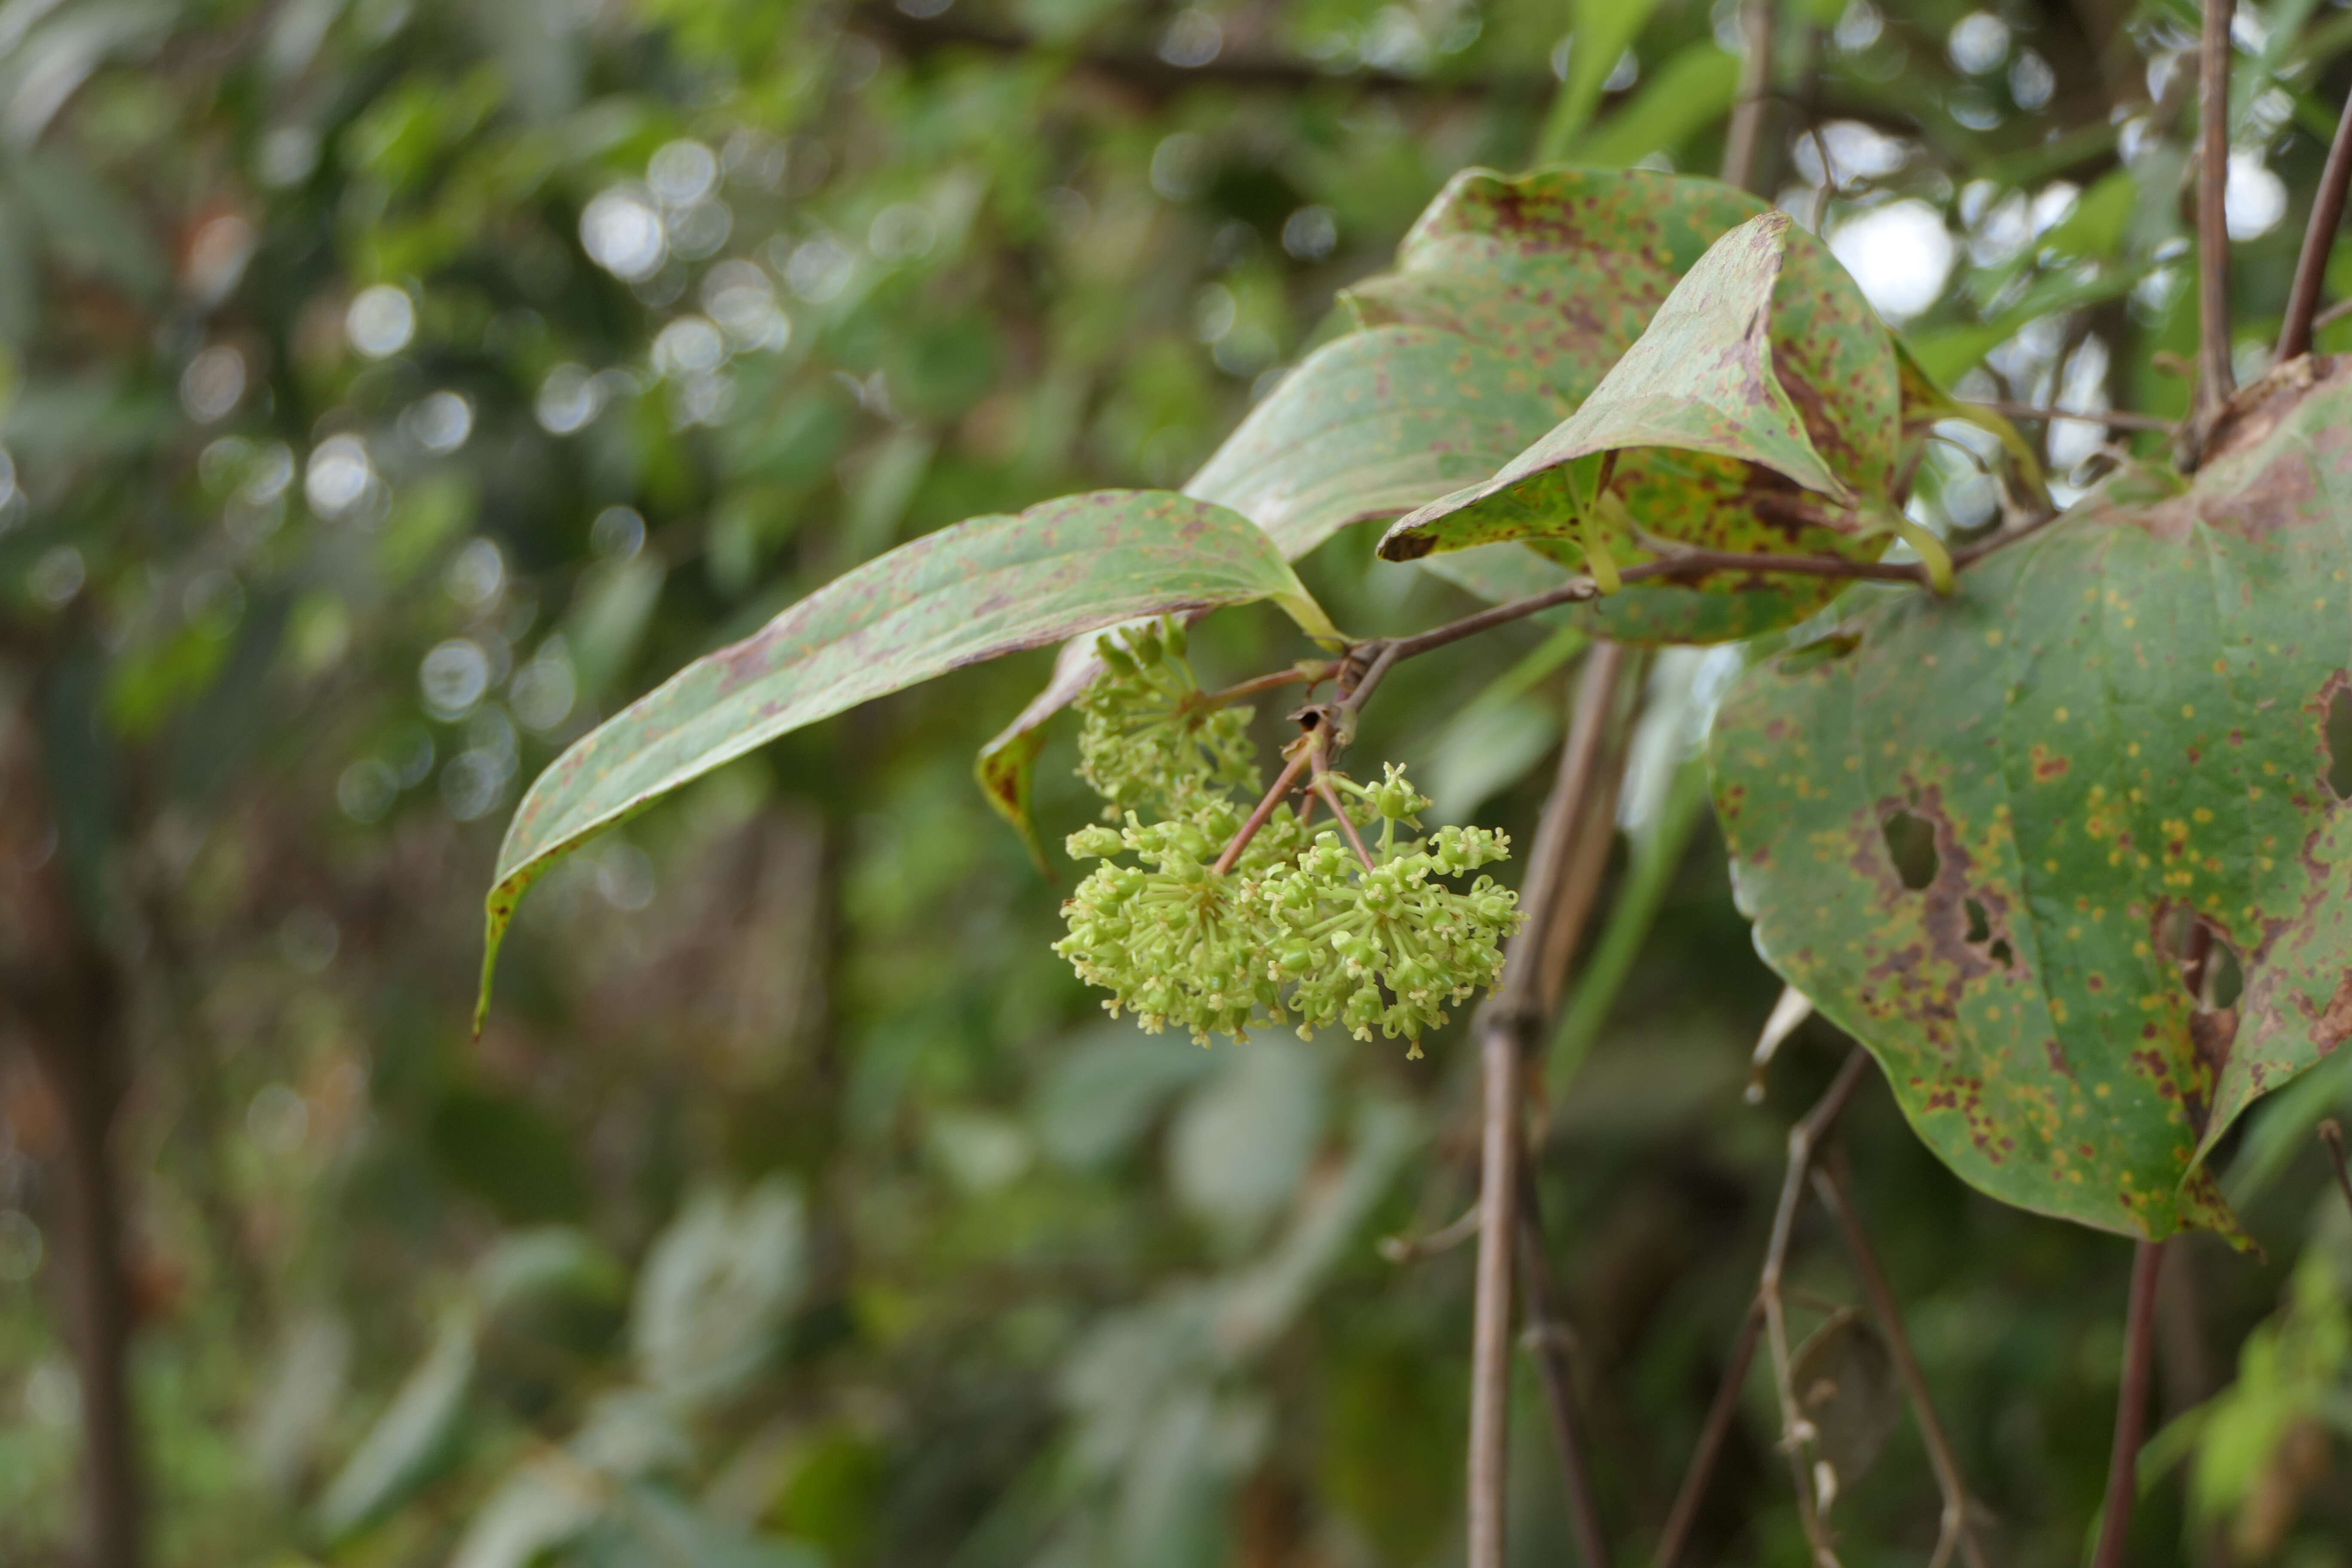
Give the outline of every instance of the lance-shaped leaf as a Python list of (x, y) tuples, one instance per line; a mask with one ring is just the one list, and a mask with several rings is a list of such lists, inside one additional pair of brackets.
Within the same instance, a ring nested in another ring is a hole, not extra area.
[(686, 784), (788, 731), (962, 666), (1147, 616), (1273, 598), (1314, 637), (1335, 640), (1339, 636), (1262, 529), (1230, 510), (1165, 492), (1105, 491), (1060, 499), (1016, 515), (971, 519), (891, 551), (803, 599), (751, 638), (699, 659), (576, 742), (533, 784), (509, 825), (488, 899), (482, 1006), (500, 940), (521, 893), (563, 853)]
[[(2312, 362), (2299, 360), (2243, 395), (2193, 486), (2133, 470), (2037, 537), (1972, 566), (1951, 598), (1894, 593), (1849, 617), (1835, 634), (1749, 670), (1719, 716), (1710, 758), (1738, 893), (1767, 962), (1874, 1053), (1918, 1134), (1965, 1179), (2012, 1205), (2139, 1237), (2236, 1226), (2202, 1158), (2248, 1103), (2352, 1039), (2352, 364), (2306, 392)], [(2242, 973), (2242, 994), (2189, 991), (2183, 961), (2210, 940), (2209, 972)]]
[[(1560, 540), (1601, 571), (1679, 546), (1741, 552), (1837, 552), (1874, 557), (1896, 515), (1891, 503), (1901, 442), (1901, 385), (1894, 341), (1827, 249), (1779, 212), (1761, 215), (1725, 236), (1679, 283), (1643, 335), (1573, 415), (1488, 480), (1444, 499), (1402, 520), (1383, 541), (1381, 553), (1397, 561), (1511, 538)], [(1834, 581), (1774, 588), (1793, 605), (1816, 605), (1839, 588)], [(1755, 581), (1717, 575), (1696, 584), (1711, 593), (1753, 591)]]

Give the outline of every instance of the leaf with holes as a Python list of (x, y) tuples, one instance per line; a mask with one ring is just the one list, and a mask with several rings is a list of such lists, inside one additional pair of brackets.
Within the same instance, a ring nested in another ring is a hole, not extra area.
[[(1615, 563), (1668, 556), (1675, 547), (1755, 553), (1836, 553), (1873, 559), (1904, 524), (1894, 504), (1902, 437), (1902, 374), (1894, 342), (1849, 278), (1821, 244), (1777, 211), (1756, 217), (1723, 237), (1675, 288), (1643, 333), (1571, 416), (1491, 478), (1406, 516), (1382, 542), (1381, 554), (1396, 561), (1507, 539), (1542, 540), (1585, 560), (1604, 581)], [(1717, 593), (1771, 591), (1801, 614), (1834, 596), (1841, 583), (1775, 584), (1749, 574), (1716, 574), (1695, 585)]]
[(2196, 480), (2131, 469), (2035, 538), (1971, 567), (1953, 597), (1875, 593), (1831, 636), (1750, 669), (1722, 710), (1709, 751), (1738, 892), (1767, 962), (1874, 1053), (1918, 1134), (1966, 1180), (2019, 1206), (2148, 1238), (2193, 1226), (2238, 1234), (2204, 1158), (2245, 1106), (2351, 1039), (2352, 1033), (2352, 363), (2294, 362), (2241, 395)]
[(1144, 616), (1273, 598), (1316, 637), (1339, 636), (1265, 532), (1234, 510), (1160, 491), (1102, 491), (1046, 502), (1017, 515), (974, 518), (890, 551), (798, 602), (752, 637), (699, 659), (575, 743), (531, 785), (508, 829), (488, 900), (481, 1006), (485, 1010), (497, 950), (520, 895), (562, 854), (689, 782), (777, 737), (846, 709), (972, 663)]

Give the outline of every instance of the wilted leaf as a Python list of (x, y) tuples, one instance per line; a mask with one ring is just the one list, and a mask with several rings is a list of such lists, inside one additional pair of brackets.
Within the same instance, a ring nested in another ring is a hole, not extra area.
[(698, 660), (573, 745), (533, 784), (509, 826), (488, 898), (481, 1016), (499, 945), (522, 892), (562, 854), (696, 778), (790, 731), (968, 664), (1149, 615), (1274, 598), (1315, 636), (1337, 635), (1263, 531), (1232, 511), (1165, 493), (1104, 491), (1047, 502), (1017, 515), (973, 519), (895, 549), (803, 599), (751, 638)]
[(1903, 1397), (1888, 1348), (1880, 1334), (1866, 1320), (1849, 1309), (1837, 1311), (1798, 1347), (1790, 1365), (1790, 1381), (1801, 1413), (1815, 1430), (1811, 1452), (1817, 1464), (1827, 1466), (1834, 1478), (1835, 1495), (1843, 1495), (1870, 1469), (1903, 1418)]
[[(1921, 1137), (1967, 1180), (2013, 1205), (2157, 1238), (2182, 1226), (2237, 1227), (2201, 1158), (2246, 1105), (2352, 1037), (2352, 370), (2306, 391), (2307, 361), (2244, 393), (2193, 486), (2131, 469), (2042, 535), (1970, 568), (1955, 595), (1876, 595), (1832, 636), (1750, 669), (1720, 715), (1710, 754), (1738, 894), (1767, 961), (1874, 1052)], [(2236, 1005), (2201, 1008), (2180, 977), (2192, 925), (2202, 924), (2243, 973)]]

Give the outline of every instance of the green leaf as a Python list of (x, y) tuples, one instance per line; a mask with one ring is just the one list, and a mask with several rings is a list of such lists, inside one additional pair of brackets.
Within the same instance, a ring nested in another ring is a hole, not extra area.
[(1539, 136), (1538, 161), (1550, 162), (1563, 155), (1597, 108), (1606, 81), (1626, 49), (1639, 35), (1657, 0), (1577, 0), (1573, 7), (1574, 25), (1567, 75)]
[(1415, 324), (1454, 331), (1529, 368), (1569, 406), (1584, 399), (1634, 342), (1684, 276), (1724, 234), (1767, 210), (1759, 199), (1717, 182), (1636, 169), (1554, 168), (1514, 177), (1474, 168), (1454, 177), (1400, 246), (1397, 272), (1355, 285), (1345, 298), (1365, 325)]
[(454, 1311), (444, 1319), (433, 1346), (328, 1487), (317, 1508), (318, 1527), (330, 1542), (341, 1540), (379, 1521), (442, 1473), (456, 1456), (476, 1362), (476, 1324), (470, 1312)]
[(637, 1283), (630, 1326), (632, 1345), (643, 1382), (682, 1407), (703, 1404), (738, 1392), (764, 1364), (779, 1331), (804, 1289), (808, 1268), (805, 1211), (799, 1190), (783, 1178), (774, 1176), (738, 1199), (713, 1190), (697, 1196), (653, 1244)]
[(1322, 347), (1283, 379), (1184, 488), (1186, 495), (1242, 512), (1272, 536), (1287, 559), (1300, 558), (1349, 522), (1398, 514), (1487, 473), (1558, 420), (1567, 405), (1544, 391), (1526, 363), (1452, 331), (1393, 324), (1349, 334)]
[[(2128, 469), (2064, 521), (1969, 570), (1956, 595), (1875, 595), (1832, 636), (1750, 669), (1719, 718), (1710, 757), (1738, 895), (1767, 962), (1876, 1055), (1916, 1131), (1964, 1179), (2013, 1205), (2144, 1237), (2197, 1226), (2235, 1234), (2236, 1222), (2202, 1160), (2243, 1109), (2352, 1037), (2352, 374), (2341, 372), (2306, 396), (2284, 375), (2248, 394), (2192, 487)], [(2190, 924), (2202, 921), (2244, 976), (2236, 1005), (2201, 1008), (2179, 975)]]
[[(1759, 199), (1717, 183), (1644, 170), (1547, 169), (1515, 177), (1475, 167), (1456, 174), (1415, 223), (1399, 248), (1397, 271), (1358, 284), (1346, 297), (1362, 330), (1325, 345), (1287, 376), (1188, 484), (1186, 492), (1250, 515), (1296, 560), (1349, 521), (1402, 513), (1491, 472), (1557, 423), (1632, 345), (1681, 277), (1724, 232), (1766, 210)], [(1059, 659), (1051, 684), (981, 752), (975, 770), (984, 793), (1046, 866), (1028, 808), (1043, 725), (1084, 689), (1095, 673), (1090, 641)], [(1602, 635), (1631, 641), (1690, 640), (1688, 594), (1651, 588), (1577, 611)], [(1431, 569), (1483, 596), (1498, 600), (1557, 584), (1565, 571), (1517, 548), (1480, 564)], [(1707, 607), (1698, 638), (1730, 637), (1803, 614), (1763, 598)]]
[[(1645, 331), (1571, 416), (1490, 479), (1405, 517), (1382, 542), (1381, 554), (1400, 560), (1502, 539), (1564, 539), (1590, 552), (1599, 542), (1615, 558), (1651, 554), (1634, 530), (1675, 543), (1719, 550), (1762, 551), (1834, 547), (1836, 533), (1881, 533), (1896, 453), (1900, 385), (1894, 342), (1833, 258), (1783, 214), (1766, 213), (1727, 235), (1677, 286)], [(1827, 503), (1802, 501), (1793, 491), (1811, 491)]]
[(856, 569), (792, 606), (754, 637), (698, 660), (574, 744), (532, 784), (508, 829), (488, 900), (480, 1020), (499, 942), (522, 892), (562, 855), (691, 781), (779, 736), (864, 702), (971, 663), (1146, 616), (1272, 598), (1317, 637), (1339, 636), (1262, 530), (1228, 510), (1162, 492), (1102, 491), (1050, 501), (1016, 515), (976, 518), (906, 544)]
[(1740, 60), (1708, 40), (1692, 44), (1668, 60), (1630, 102), (1591, 130), (1572, 148), (1572, 155), (1585, 164), (1601, 167), (1628, 166), (1653, 153), (1674, 151), (1693, 134), (1717, 122), (1738, 97)]

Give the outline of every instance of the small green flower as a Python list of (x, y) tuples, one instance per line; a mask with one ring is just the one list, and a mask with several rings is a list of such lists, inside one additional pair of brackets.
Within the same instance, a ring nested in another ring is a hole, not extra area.
[(1245, 732), (1253, 710), (1209, 705), (1185, 657), (1186, 642), (1181, 623), (1172, 617), (1097, 638), (1097, 650), (1106, 668), (1075, 701), (1081, 714), (1079, 776), (1106, 801), (1105, 816), (1114, 821), (1122, 810), (1157, 805), (1173, 816), (1189, 808), (1199, 795), (1259, 788), (1254, 747)]
[(1447, 827), (1418, 838), (1416, 815), (1429, 804), (1391, 764), (1381, 784), (1365, 786), (1331, 775), (1351, 820), (1381, 823), (1375, 862), (1368, 868), (1336, 829), (1309, 835), (1288, 805), (1278, 806), (1227, 871), (1214, 866), (1244, 820), (1242, 808), (1222, 793), (1196, 790), (1184, 814), (1147, 825), (1130, 809), (1122, 827), (1086, 827), (1067, 840), (1073, 857), (1104, 859), (1064, 906), (1070, 934), (1055, 946), (1085, 981), (1109, 990), (1108, 1011), (1131, 1011), (1150, 1032), (1180, 1025), (1204, 1045), (1214, 1033), (1240, 1036), (1255, 1024), (1294, 1020), (1302, 1037), (1335, 1024), (1362, 1039), (1403, 1037), (1418, 1058), (1421, 1035), (1447, 1022), (1447, 1010), (1500, 978), (1502, 942), (1520, 924), (1516, 895), (1482, 874), (1465, 891), (1447, 881), (1507, 858), (1507, 837), (1487, 829)]

